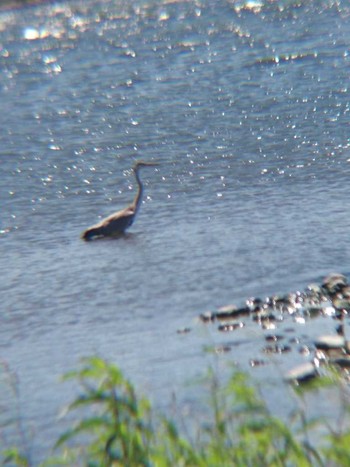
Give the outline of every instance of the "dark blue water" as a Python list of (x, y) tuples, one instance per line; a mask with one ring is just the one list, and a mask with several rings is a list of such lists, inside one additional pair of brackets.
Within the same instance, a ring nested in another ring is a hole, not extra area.
[[(196, 391), (188, 388), (187, 383), (204, 373), (213, 360), (221, 372), (233, 361), (246, 365), (249, 358), (259, 356), (264, 340), (256, 328), (248, 328), (228, 337), (196, 322), (198, 314), (230, 302), (241, 304), (246, 298), (301, 289), (333, 270), (348, 273), (350, 220), (348, 194), (350, 152), (349, 143), (350, 6), (344, 1), (278, 2), (255, 1), (97, 2), (63, 2), (0, 12), (0, 128), (1, 269), (0, 358), (19, 378), (21, 417), (29, 428), (34, 461), (44, 457), (65, 424), (56, 415), (74, 394), (74, 388), (59, 384), (59, 375), (78, 366), (80, 357), (96, 353), (114, 362), (158, 405), (166, 407), (174, 390), (186, 411), (196, 404)], [(159, 167), (142, 172), (146, 194), (138, 218), (125, 240), (83, 243), (78, 236), (85, 228), (132, 201), (136, 187), (130, 168), (136, 159), (159, 161)], [(290, 406), (278, 382), (287, 364), (284, 356), (276, 356), (273, 364), (255, 372), (276, 388), (273, 393), (282, 411)], [(214, 359), (203, 348), (237, 341), (243, 341), (234, 352)], [(331, 324), (321, 321), (299, 332), (324, 333)], [(177, 329), (189, 326), (192, 332), (179, 336)], [(293, 353), (288, 364), (303, 358)]]

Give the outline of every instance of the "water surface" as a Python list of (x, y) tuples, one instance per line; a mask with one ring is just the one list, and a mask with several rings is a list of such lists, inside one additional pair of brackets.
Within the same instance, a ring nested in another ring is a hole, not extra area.
[[(56, 419), (60, 408), (72, 398), (75, 389), (58, 383), (61, 373), (77, 367), (80, 357), (96, 353), (118, 364), (130, 379), (160, 407), (167, 407), (175, 390), (182, 410), (195, 410), (198, 391), (187, 384), (205, 373), (209, 363), (222, 372), (234, 361), (248, 368), (249, 358), (259, 356), (265, 336), (252, 325), (229, 337), (196, 322), (199, 314), (230, 302), (243, 303), (247, 298), (302, 289), (310, 282), (318, 282), (330, 271), (348, 272), (350, 223), (348, 194), (349, 160), (349, 6), (347, 2), (319, 1), (308, 2), (178, 1), (101, 2), (90, 0), (47, 4), (0, 12), (1, 124), (0, 166), (2, 303), (0, 334), (1, 359), (18, 375), (22, 418), (32, 431), (32, 457), (36, 462), (45, 456), (65, 423)], [(136, 187), (130, 167), (136, 159), (159, 161), (160, 167), (143, 171), (146, 195), (137, 220), (125, 239), (83, 243), (78, 236), (88, 226), (132, 201)], [(286, 396), (281, 377), (285, 368), (303, 358), (296, 352), (287, 358), (277, 355), (272, 363), (254, 373), (265, 381), (282, 414), (292, 405)], [(320, 320), (299, 331), (307, 335), (333, 331), (334, 324)], [(203, 349), (231, 343), (235, 350), (217, 358)], [(182, 336), (175, 331), (190, 326), (191, 332)]]

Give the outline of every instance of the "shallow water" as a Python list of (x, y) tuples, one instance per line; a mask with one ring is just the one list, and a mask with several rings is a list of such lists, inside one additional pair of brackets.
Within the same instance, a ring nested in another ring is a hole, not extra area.
[[(187, 386), (213, 363), (221, 373), (232, 361), (248, 367), (249, 358), (259, 357), (265, 337), (252, 325), (228, 336), (197, 322), (198, 314), (231, 302), (242, 304), (246, 298), (301, 289), (334, 270), (349, 273), (348, 235), (350, 224), (348, 194), (349, 160), (349, 5), (345, 2), (251, 2), (237, 1), (115, 2), (90, 0), (51, 4), (0, 12), (1, 124), (0, 168), (2, 301), (0, 334), (1, 358), (19, 377), (21, 415), (32, 431), (33, 460), (44, 458), (65, 423), (56, 419), (60, 408), (72, 398), (75, 389), (58, 383), (60, 374), (77, 367), (80, 357), (96, 353), (120, 365), (128, 377), (160, 407), (167, 406), (175, 390), (183, 410), (191, 410), (197, 403), (197, 390)], [(157, 160), (161, 166), (144, 170), (145, 198), (137, 220), (125, 239), (83, 243), (78, 236), (86, 227), (132, 201), (136, 187), (130, 168), (136, 159)], [(288, 356), (274, 356), (272, 364), (252, 372), (274, 390), (271, 396), (282, 413), (292, 405), (285, 396), (281, 377), (284, 367), (302, 359), (296, 351)], [(318, 319), (295, 331), (311, 335), (333, 331), (334, 323)], [(220, 346), (229, 342), (235, 350), (217, 357), (205, 351), (206, 346)], [(175, 331), (188, 326), (192, 332), (182, 335)]]

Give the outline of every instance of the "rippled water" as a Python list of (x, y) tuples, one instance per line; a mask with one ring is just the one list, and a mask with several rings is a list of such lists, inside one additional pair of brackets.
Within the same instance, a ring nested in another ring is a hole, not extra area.
[[(77, 367), (80, 357), (96, 353), (120, 365), (127, 375), (160, 406), (169, 404), (171, 393), (176, 390), (181, 404), (191, 410), (197, 395), (186, 383), (203, 374), (214, 357), (204, 351), (205, 346), (238, 341), (236, 350), (213, 361), (221, 369), (233, 361), (246, 365), (249, 357), (258, 355), (264, 338), (255, 328), (228, 337), (196, 323), (198, 313), (232, 302), (242, 303), (246, 298), (302, 288), (333, 270), (348, 273), (350, 216), (347, 185), (350, 171), (349, 129), (349, 3), (344, 1), (155, 1), (88, 1), (60, 2), (0, 12), (1, 126), (0, 232), (1, 270), (0, 358), (19, 376), (22, 417), (33, 433), (33, 459), (42, 459), (64, 425), (56, 420), (59, 409), (71, 399), (74, 389), (58, 384), (59, 374)], [(83, 243), (78, 236), (86, 227), (132, 201), (136, 187), (130, 168), (136, 159), (158, 160), (160, 167), (143, 171), (145, 199), (137, 220), (125, 239)], [(261, 371), (268, 383), (276, 383), (275, 373), (283, 372), (283, 355)], [(186, 325), (192, 332), (182, 336), (175, 332)], [(286, 396), (275, 394), (283, 411)], [(315, 322), (321, 333), (329, 324)]]

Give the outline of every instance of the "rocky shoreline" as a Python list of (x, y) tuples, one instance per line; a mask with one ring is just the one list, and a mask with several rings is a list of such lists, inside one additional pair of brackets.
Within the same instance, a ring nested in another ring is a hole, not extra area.
[[(285, 374), (285, 379), (290, 382), (300, 384), (315, 378), (322, 374), (322, 368), (330, 366), (340, 368), (345, 378), (350, 379), (350, 341), (346, 339), (345, 326), (347, 318), (350, 311), (350, 286), (345, 275), (338, 273), (333, 273), (324, 278), (321, 284), (311, 284), (303, 291), (292, 292), (282, 296), (271, 296), (264, 299), (256, 298), (248, 298), (243, 306), (227, 305), (216, 310), (202, 313), (198, 316), (200, 322), (207, 326), (216, 326), (218, 332), (223, 333), (238, 332), (248, 324), (253, 322), (265, 332), (264, 337), (266, 344), (262, 351), (262, 359), (250, 359), (250, 366), (260, 366), (267, 363), (266, 356), (273, 354), (287, 354), (296, 346), (299, 353), (308, 360), (293, 368)], [(334, 334), (320, 335), (306, 346), (298, 337), (291, 338), (285, 343), (284, 335), (279, 332), (279, 328), (290, 320), (294, 323), (303, 324), (320, 316), (334, 321)], [(223, 352), (231, 350), (229, 345), (219, 349)], [(186, 329), (181, 332), (187, 332), (191, 329)]]

